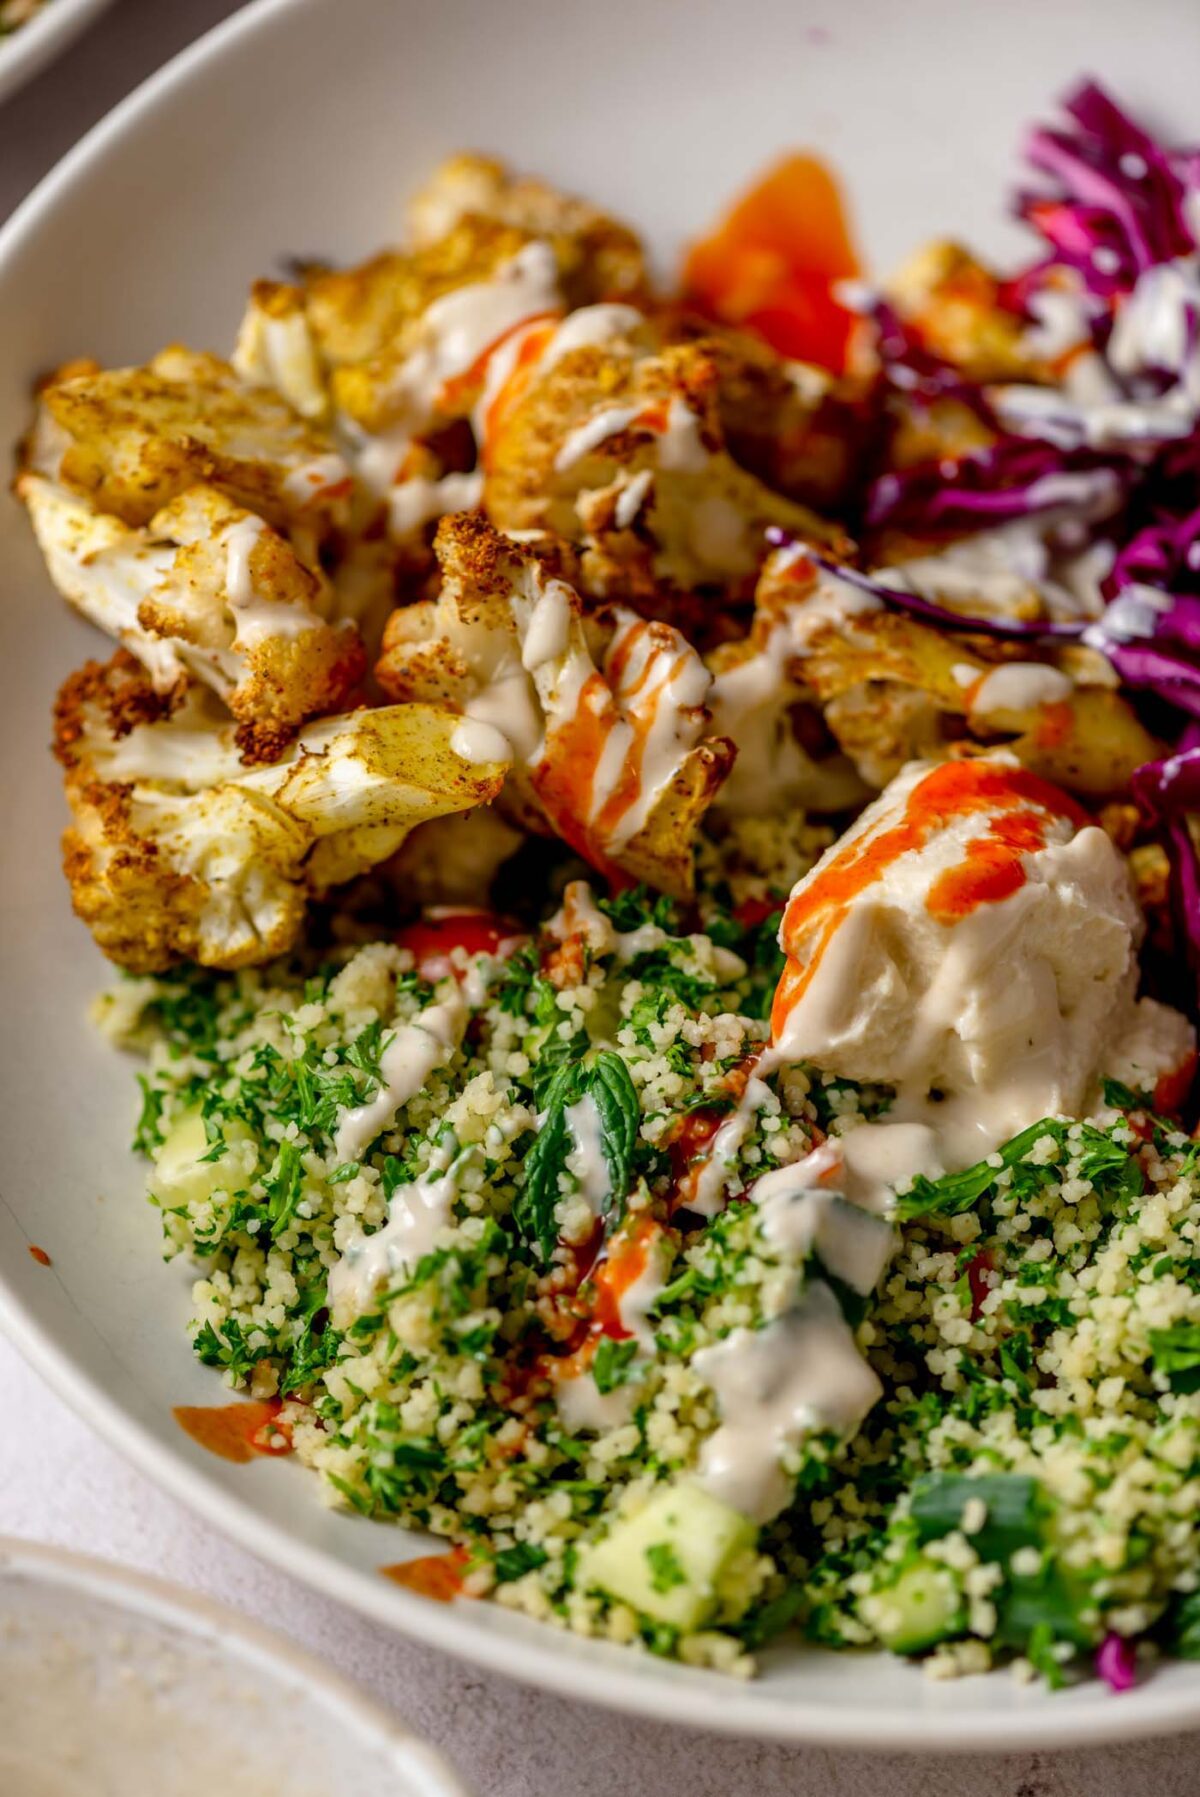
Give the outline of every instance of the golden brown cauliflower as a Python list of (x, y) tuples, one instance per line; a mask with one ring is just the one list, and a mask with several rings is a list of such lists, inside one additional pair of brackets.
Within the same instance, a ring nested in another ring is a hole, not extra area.
[(519, 228), (556, 244), (565, 296), (571, 308), (613, 299), (641, 305), (649, 292), (643, 247), (635, 233), (588, 201), (571, 196), (538, 179), (514, 175), (501, 161), (470, 153), (460, 153), (445, 160), (410, 202), (409, 221), (413, 242), (419, 249), (446, 237), (462, 219), (472, 216)]
[(551, 352), (515, 371), (510, 389), (493, 402), (484, 439), (484, 504), (494, 522), (507, 531), (551, 530), (578, 545), (585, 589), (597, 597), (628, 600), (650, 614), (678, 615), (677, 597), (698, 592), (737, 600), (749, 597), (763, 554), (765, 529), (774, 524), (814, 543), (842, 547), (841, 530), (767, 486), (735, 461), (728, 451), (721, 415), (720, 364), (703, 341), (657, 347), (655, 326), (642, 320), (605, 339)]
[(365, 652), (353, 624), (328, 622), (335, 607), (334, 593), (323, 573), (304, 565), (286, 538), (212, 486), (190, 487), (159, 510), (144, 528), (131, 528), (64, 486), (28, 472), (16, 481), (56, 587), (82, 614), (139, 656), (158, 691), (166, 694), (195, 677), (216, 691), (241, 725), (240, 740), (251, 753), (271, 755), (306, 719), (343, 706), (365, 671)]
[(448, 162), (416, 200), (412, 246), (386, 251), (346, 271), (312, 267), (296, 283), (257, 283), (240, 331), (233, 364), (247, 380), (274, 388), (307, 418), (333, 418), (351, 442), (358, 468), (369, 487), (391, 502), (393, 535), (402, 542), (419, 541), (424, 526), (445, 512), (477, 504), (476, 443), (470, 417), (483, 395), (494, 361), (529, 323), (609, 298), (638, 299), (646, 292), (644, 263), (636, 237), (593, 207), (537, 182), (512, 179), (498, 163), (460, 156)]
[(360, 711), (313, 724), (278, 761), (247, 770), (240, 758), (234, 725), (205, 690), (193, 687), (179, 703), (156, 696), (145, 670), (124, 650), (106, 664), (88, 663), (63, 685), (56, 704), (55, 741), (74, 821), (64, 836), (64, 863), (76, 910), (108, 957), (137, 972), (161, 971), (181, 958), (224, 969), (258, 964), (295, 946), (310, 897), (356, 877), (393, 853), (422, 821), (489, 803), (503, 783), (506, 762), (463, 758), (454, 745), (460, 721), (447, 710), (418, 704)]
[(758, 613), (775, 624), (782, 656), (799, 694), (820, 706), (826, 726), (870, 787), (882, 788), (908, 760), (942, 757), (969, 743), (1006, 746), (1028, 767), (1070, 790), (1097, 799), (1126, 791), (1133, 768), (1158, 753), (1158, 746), (1114, 685), (1105, 664), (1088, 650), (1038, 660), (1016, 655), (989, 639), (946, 633), (884, 606), (855, 587), (819, 570), (796, 550), (782, 550), (769, 559), (758, 588)]
[(308, 561), (315, 560), (315, 548), (349, 524), (354, 490), (350, 469), (330, 439), (268, 390), (245, 383), (221, 359), (175, 346), (158, 353), (145, 368), (103, 370), (94, 364), (71, 364), (41, 387), (36, 421), (26, 446), (26, 468), (89, 498), (98, 509), (133, 527), (147, 524), (160, 509), (197, 484), (209, 484), (289, 535)]
[(835, 377), (826, 369), (786, 359), (758, 336), (684, 312), (656, 317), (663, 344), (699, 343), (717, 369), (716, 401), (726, 444), (735, 461), (775, 490), (817, 510), (836, 512), (849, 498), (879, 431), (878, 389), (875, 375)]
[(526, 827), (559, 835), (597, 868), (620, 881), (640, 880), (682, 896), (692, 891), (694, 834), (733, 760), (733, 746), (711, 733), (705, 701), (712, 681), (700, 658), (676, 630), (619, 608), (585, 621), (578, 598), (547, 552), (505, 538), (477, 514), (444, 519), (435, 542), (442, 578), (438, 599), (399, 609), (389, 622), (377, 677), (391, 697), (450, 703), (483, 733), (501, 731), (514, 761), (504, 802), (509, 815)]
[(897, 312), (930, 352), (960, 369), (971, 380), (980, 382), (1045, 379), (1046, 369), (1030, 348), (1025, 323), (1017, 313), (1001, 304), (1000, 278), (963, 246), (948, 240), (933, 240), (909, 257), (885, 282), (885, 293)]

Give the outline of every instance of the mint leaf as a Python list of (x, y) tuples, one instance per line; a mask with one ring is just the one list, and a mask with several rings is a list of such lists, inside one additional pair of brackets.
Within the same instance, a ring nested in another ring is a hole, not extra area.
[(592, 1097), (599, 1113), (602, 1130), (601, 1144), (609, 1175), (608, 1210), (623, 1203), (630, 1186), (633, 1154), (640, 1126), (640, 1103), (628, 1068), (618, 1053), (602, 1049), (586, 1072), (586, 1090)]
[(602, 1050), (587, 1060), (560, 1065), (544, 1086), (542, 1098), (543, 1122), (525, 1161), (525, 1184), (513, 1208), (513, 1218), (523, 1239), (537, 1243), (544, 1259), (551, 1255), (557, 1238), (555, 1212), (560, 1196), (559, 1178), (575, 1145), (566, 1111), (584, 1097), (592, 1097), (600, 1123), (600, 1139), (609, 1180), (603, 1215), (610, 1216), (626, 1197), (631, 1182), (633, 1157), (640, 1124), (640, 1104), (628, 1068), (620, 1056), (612, 1050)]
[(1005, 1561), (1021, 1547), (1042, 1545), (1044, 1521), (1050, 1508), (1036, 1480), (1025, 1475), (998, 1473), (971, 1476), (945, 1473), (926, 1476), (914, 1487), (910, 1510), (921, 1544), (943, 1537), (961, 1526), (964, 1509), (971, 1499), (983, 1501), (987, 1514), (983, 1526), (968, 1538), (983, 1561)]
[(552, 1254), (557, 1238), (555, 1211), (560, 1198), (559, 1179), (574, 1143), (566, 1118), (567, 1107), (581, 1096), (584, 1070), (578, 1065), (567, 1065), (559, 1068), (547, 1087), (544, 1100), (544, 1119), (525, 1161), (525, 1183), (513, 1206), (512, 1217), (523, 1239), (537, 1244), (545, 1260)]

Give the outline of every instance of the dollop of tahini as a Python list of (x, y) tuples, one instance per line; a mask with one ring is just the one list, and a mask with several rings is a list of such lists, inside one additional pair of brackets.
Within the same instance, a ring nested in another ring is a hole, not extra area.
[[(891, 1085), (897, 1095), (885, 1122), (859, 1125), (819, 1146), (802, 1161), (765, 1174), (750, 1190), (766, 1239), (863, 1293), (874, 1289), (895, 1240), (886, 1216), (892, 1192), (919, 1173), (932, 1177), (985, 1156), (1048, 1113), (1087, 1114), (1104, 1072), (1150, 1087), (1195, 1048), (1189, 1024), (1169, 1008), (1135, 997), (1142, 921), (1122, 855), (1071, 799), (1005, 756), (907, 768), (792, 891), (779, 936), (788, 958), (772, 1007), (772, 1044), (755, 1064), (760, 1080), (775, 1066), (805, 1062), (846, 1079)], [(818, 1431), (852, 1435), (881, 1393), (829, 1284), (810, 1277), (795, 1305), (758, 1330), (737, 1329), (693, 1358), (693, 1368), (715, 1395), (720, 1422), (701, 1452), (698, 1480), (711, 1494), (760, 1523), (784, 1508), (794, 1488), (787, 1464), (804, 1437)]]
[(889, 1143), (898, 1150), (892, 1178), (971, 1164), (1044, 1115), (1085, 1115), (1100, 1075), (1116, 1071), (1124, 1041), (1152, 1026), (1164, 1066), (1179, 1064), (1191, 1046), (1186, 1024), (1168, 1009), (1135, 999), (1143, 924), (1123, 855), (1071, 798), (1005, 756), (907, 767), (792, 892), (779, 935), (788, 960), (774, 1000), (771, 1031), (778, 1055), (854, 1081), (887, 1083), (897, 1093), (886, 1124), (872, 1126), (871, 1142), (843, 1138), (847, 1160), (880, 1159), (886, 1173)]

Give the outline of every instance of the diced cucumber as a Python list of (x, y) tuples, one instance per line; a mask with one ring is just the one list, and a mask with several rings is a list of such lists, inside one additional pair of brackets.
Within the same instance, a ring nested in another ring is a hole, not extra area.
[(922, 1556), (912, 1562), (890, 1587), (872, 1594), (862, 1603), (864, 1617), (888, 1649), (899, 1654), (916, 1654), (961, 1631), (965, 1623), (965, 1609), (961, 1591), (951, 1570)]
[(720, 1578), (737, 1555), (754, 1545), (758, 1531), (752, 1521), (692, 1483), (685, 1482), (658, 1491), (635, 1516), (620, 1521), (587, 1556), (583, 1572), (588, 1583), (652, 1619), (687, 1632), (700, 1626), (718, 1609)]
[(152, 1188), (161, 1203), (171, 1206), (206, 1200), (218, 1189), (237, 1190), (248, 1184), (253, 1177), (257, 1157), (252, 1143), (245, 1140), (228, 1140), (220, 1157), (210, 1161), (205, 1159), (212, 1146), (207, 1137), (203, 1116), (199, 1110), (189, 1110), (179, 1117), (164, 1139), (155, 1157)]

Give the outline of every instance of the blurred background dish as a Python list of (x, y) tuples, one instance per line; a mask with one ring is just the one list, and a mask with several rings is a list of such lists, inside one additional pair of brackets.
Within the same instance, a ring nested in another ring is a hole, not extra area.
[(175, 1588), (60, 1550), (0, 1538), (0, 1788), (13, 1797), (113, 1797), (132, 1790), (154, 1791), (157, 1797), (196, 1797), (219, 1789), (227, 1797), (325, 1797), (332, 1790), (353, 1789), (357, 1797), (466, 1797), (462, 1787), (434, 1752), (316, 1663), (233, 1613)]
[(67, 47), (85, 27), (110, 4), (112, 0), (45, 0), (25, 18), (21, 18), (21, 6), (29, 0), (9, 0), (13, 10), (8, 15), (0, 6), (0, 102), (13, 93)]

